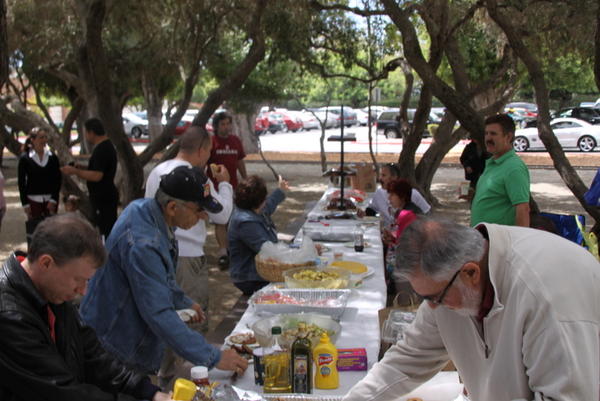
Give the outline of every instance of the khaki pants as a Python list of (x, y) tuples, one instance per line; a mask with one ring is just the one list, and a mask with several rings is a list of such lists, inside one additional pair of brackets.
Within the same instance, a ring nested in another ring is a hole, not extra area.
[[(179, 257), (176, 272), (176, 281), (186, 295), (201, 306), (208, 318), (209, 293), (208, 292), (208, 268), (205, 255), (200, 257)], [(190, 375), (190, 369), (193, 365), (175, 354), (172, 349), (166, 348), (158, 375), (159, 385), (164, 391), (171, 391), (174, 380), (181, 377), (189, 379)], [(190, 327), (201, 334), (205, 334), (208, 330), (208, 324), (207, 319), (202, 323), (196, 323), (190, 324)]]

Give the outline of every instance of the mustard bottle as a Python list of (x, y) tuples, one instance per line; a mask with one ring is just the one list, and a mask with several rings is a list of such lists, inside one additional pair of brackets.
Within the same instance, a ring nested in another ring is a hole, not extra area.
[(196, 384), (189, 380), (180, 378), (175, 381), (173, 391), (172, 400), (177, 401), (192, 401), (196, 393)]
[(317, 344), (313, 350), (313, 359), (316, 365), (314, 383), (314, 387), (320, 389), (335, 389), (339, 387), (339, 376), (337, 368), (338, 353), (336, 348), (331, 342), (327, 334), (323, 333), (318, 344)]

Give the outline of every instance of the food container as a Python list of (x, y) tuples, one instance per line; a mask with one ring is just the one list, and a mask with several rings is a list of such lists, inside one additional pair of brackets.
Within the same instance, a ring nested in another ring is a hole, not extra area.
[[(282, 334), (280, 338), (280, 344), (289, 349), (295, 339), (295, 329), (297, 331), (298, 323), (303, 322), (307, 324), (307, 326), (314, 325), (321, 329), (326, 330), (332, 342), (335, 343), (341, 331), (341, 325), (329, 316), (313, 313), (300, 313), (296, 314), (284, 314), (276, 315), (258, 320), (251, 327), (260, 346), (265, 347), (269, 346), (271, 339), (271, 328), (275, 326), (282, 326)], [(318, 343), (320, 337), (314, 331), (314, 335), (310, 337), (313, 347)]]
[(268, 281), (275, 282), (282, 282), (284, 279), (283, 274), (286, 270), (295, 269), (305, 266), (314, 266), (317, 264), (314, 260), (301, 263), (289, 264), (274, 260), (270, 259), (263, 259), (256, 255), (255, 260), (255, 264), (257, 272), (262, 278)]
[(306, 222), (302, 229), (304, 235), (310, 237), (314, 241), (342, 242), (351, 241), (353, 240), (352, 232), (346, 228), (348, 227), (331, 225), (323, 222), (314, 223)]
[(311, 312), (328, 315), (337, 320), (341, 319), (345, 309), (351, 290), (345, 289), (330, 290), (324, 289), (268, 289), (258, 291), (250, 298), (249, 302), (258, 314), (270, 313), (273, 314), (290, 313)]
[(331, 267), (320, 268), (312, 267), (303, 267), (301, 268), (288, 270), (283, 273), (284, 280), (288, 288), (313, 288), (336, 289), (347, 289), (351, 284), (351, 272), (348, 270)]

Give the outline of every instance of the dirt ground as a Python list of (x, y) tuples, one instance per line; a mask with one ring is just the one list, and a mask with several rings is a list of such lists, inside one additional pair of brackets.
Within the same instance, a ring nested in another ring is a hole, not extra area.
[[(327, 180), (321, 177), (320, 166), (316, 163), (297, 162), (278, 162), (274, 164), (275, 169), (290, 182), (291, 188), (287, 198), (274, 215), (274, 221), (280, 232), (295, 234), (306, 210), (315, 201), (320, 198), (327, 186)], [(0, 231), (0, 257), (3, 261), (14, 249), (25, 249), (25, 216), (20, 205), (16, 175), (16, 160), (9, 158), (4, 161), (3, 173), (6, 180), (5, 194), (8, 209)], [(548, 212), (569, 214), (583, 213), (583, 209), (563, 183), (554, 169), (531, 169), (531, 190), (541, 209)], [(241, 294), (231, 283), (227, 272), (220, 271), (216, 266), (216, 244), (213, 228), (210, 226), (208, 238), (205, 248), (210, 267), (210, 299), (209, 322), (210, 330), (214, 329), (233, 306)], [(455, 167), (443, 167), (437, 172), (432, 188), (432, 192), (439, 202), (433, 213), (446, 216), (459, 222), (468, 223), (469, 217), (469, 207), (466, 201), (457, 199), (457, 187), (464, 178), (462, 169)], [(277, 186), (272, 174), (262, 162), (249, 161), (247, 165), (249, 174), (256, 174), (265, 178), (268, 182), (270, 188)], [(596, 170), (588, 168), (580, 170), (580, 176), (588, 186), (591, 182)], [(588, 225), (592, 222), (587, 216)]]

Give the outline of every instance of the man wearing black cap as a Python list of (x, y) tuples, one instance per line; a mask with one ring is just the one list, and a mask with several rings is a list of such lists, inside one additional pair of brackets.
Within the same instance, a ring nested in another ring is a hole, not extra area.
[(193, 364), (235, 371), (242, 373), (247, 367), (247, 362), (232, 350), (221, 351), (207, 342), (201, 334), (190, 329), (181, 319), (175, 310), (190, 308), (196, 311), (195, 321), (204, 319), (202, 308), (186, 296), (175, 282), (175, 268), (177, 261), (177, 242), (173, 233), (175, 227), (187, 229), (196, 224), (204, 211), (216, 213), (223, 207), (210, 194), (208, 179), (200, 169), (181, 165), (162, 178), (154, 199), (148, 198), (134, 201), (125, 209), (117, 221), (106, 244), (109, 257), (104, 267), (90, 281), (88, 292), (82, 301), (80, 310), (83, 320), (94, 329), (106, 349), (127, 364), (148, 373), (157, 373), (165, 347), (169, 346), (177, 354)]

